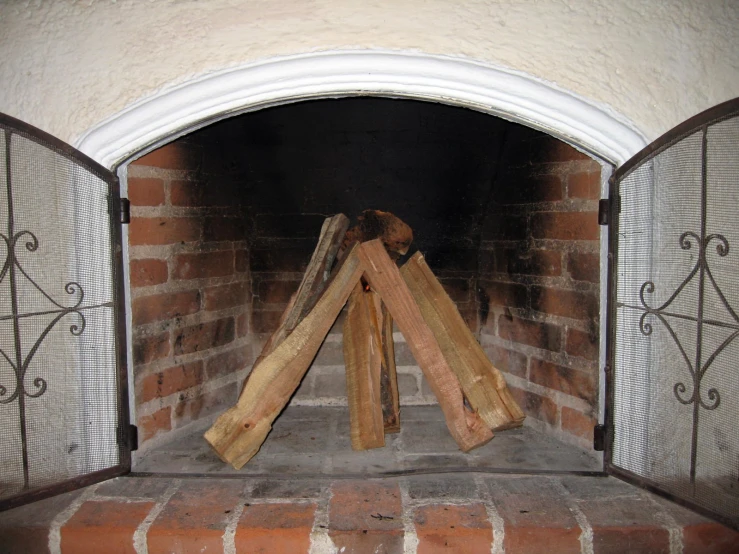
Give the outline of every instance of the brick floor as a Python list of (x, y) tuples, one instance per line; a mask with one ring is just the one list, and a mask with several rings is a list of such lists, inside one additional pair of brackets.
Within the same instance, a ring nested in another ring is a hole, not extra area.
[(185, 479), (125, 477), (0, 513), (0, 553), (29, 554), (52, 552), (66, 554), (141, 552), (146, 545), (149, 553), (302, 552), (384, 553), (489, 552), (557, 554), (563, 552), (662, 552), (690, 554), (718, 554), (739, 552), (739, 533), (660, 498), (612, 478), (564, 476), (513, 476), (470, 473), (366, 480), (284, 481), (261, 478), (227, 479)]

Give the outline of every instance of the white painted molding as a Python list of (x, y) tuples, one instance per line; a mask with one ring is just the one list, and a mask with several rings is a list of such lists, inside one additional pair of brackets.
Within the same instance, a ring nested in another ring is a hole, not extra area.
[(174, 88), (162, 91), (133, 105), (87, 131), (74, 143), (79, 149), (109, 168), (210, 123), (240, 113), (309, 98), (326, 98), (365, 95), (414, 98), (461, 106), (492, 114), (537, 128), (560, 138), (580, 149), (619, 165), (646, 145), (644, 138), (623, 116), (526, 74), (487, 66), (464, 59), (413, 53), (381, 51), (340, 51), (307, 54), (273, 59), (201, 77)]

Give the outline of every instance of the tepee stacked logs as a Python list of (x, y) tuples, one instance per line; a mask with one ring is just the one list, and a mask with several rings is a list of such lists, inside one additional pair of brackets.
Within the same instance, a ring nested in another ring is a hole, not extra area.
[[(446, 418), (447, 427), (461, 449), (466, 452), (488, 442), (493, 436), (492, 431), (522, 425), (523, 414), (512, 398), (500, 373), (489, 362), (449, 298), (419, 253), (399, 270), (394, 260), (407, 252), (412, 236), (410, 228), (390, 213), (365, 210), (358, 226), (346, 232), (348, 220), (341, 214), (325, 221), (317, 247), (303, 281), (284, 314), (278, 329), (269, 339), (246, 381), (237, 405), (225, 411), (204, 436), (221, 458), (238, 469), (255, 455), (271, 430), (271, 426), (298, 386), (343, 306), (349, 299), (349, 308), (344, 327), (344, 346), (353, 448), (360, 450), (384, 446), (384, 434), (398, 431), (400, 423), (392, 334), (395, 321), (436, 397)], [(340, 244), (339, 263), (327, 278)]]

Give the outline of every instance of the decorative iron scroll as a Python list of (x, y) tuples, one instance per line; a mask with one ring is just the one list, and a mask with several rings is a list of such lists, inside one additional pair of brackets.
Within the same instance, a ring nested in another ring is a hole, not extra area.
[[(74, 336), (80, 336), (85, 331), (86, 321), (83, 311), (101, 307), (113, 307), (111, 302), (95, 305), (83, 306), (84, 291), (80, 284), (73, 281), (66, 283), (63, 287), (64, 292), (72, 298), (72, 305), (66, 305), (57, 301), (40, 286), (26, 271), (18, 258), (17, 249), (23, 247), (30, 253), (38, 251), (40, 243), (35, 234), (28, 230), (16, 230), (13, 200), (13, 187), (11, 155), (11, 143), (12, 131), (5, 129), (7, 233), (0, 232), (0, 238), (5, 245), (6, 257), (0, 269), (0, 287), (6, 283), (9, 288), (10, 313), (0, 313), (0, 322), (11, 320), (13, 327), (13, 352), (7, 352), (0, 348), (0, 357), (11, 367), (15, 381), (8, 386), (0, 382), (0, 404), (7, 405), (17, 401), (22, 450), (24, 490), (30, 488), (26, 411), (26, 398), (39, 398), (47, 392), (47, 381), (38, 375), (32, 381), (33, 388), (29, 387), (27, 375), (30, 365), (43, 342), (50, 332), (65, 316), (72, 315), (77, 319), (69, 326), (69, 332)], [(31, 284), (36, 293), (50, 303), (49, 309), (26, 313), (19, 313), (19, 283), (24, 280)], [(53, 316), (52, 320), (43, 330), (26, 353), (22, 350), (20, 321), (26, 318), (47, 317)]]
[[(654, 330), (647, 317), (655, 317), (663, 324), (676, 345), (687, 367), (692, 383), (678, 382), (673, 387), (674, 396), (682, 405), (693, 405), (690, 475), (691, 484), (695, 482), (698, 439), (699, 416), (701, 408), (709, 411), (716, 410), (721, 404), (721, 393), (715, 388), (709, 388), (703, 395), (702, 381), (706, 373), (715, 360), (721, 353), (739, 334), (739, 317), (728, 301), (713, 275), (708, 260), (709, 247), (714, 244), (719, 257), (724, 258), (729, 254), (730, 245), (724, 235), (716, 233), (707, 235), (707, 173), (706, 169), (707, 127), (703, 127), (702, 157), (701, 214), (701, 225), (700, 234), (690, 231), (683, 232), (678, 239), (682, 250), (691, 250), (695, 243), (698, 247), (698, 254), (696, 263), (687, 276), (666, 301), (658, 306), (651, 306), (644, 295), (655, 293), (656, 286), (653, 281), (647, 281), (642, 284), (639, 294), (641, 306), (621, 304), (621, 306), (644, 311), (639, 320), (639, 329), (643, 335), (650, 336)], [(690, 315), (671, 311), (670, 307), (689, 283), (698, 278), (698, 292), (697, 315)], [(689, 355), (669, 322), (669, 318), (694, 322), (696, 326), (696, 351), (693, 358)], [(711, 286), (733, 321), (720, 321), (704, 317), (705, 294), (707, 285)], [(709, 355), (703, 351), (704, 326), (718, 327), (730, 330), (731, 334)]]

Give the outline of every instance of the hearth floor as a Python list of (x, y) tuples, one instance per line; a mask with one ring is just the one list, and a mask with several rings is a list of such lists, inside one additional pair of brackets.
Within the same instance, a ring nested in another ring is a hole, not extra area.
[(498, 432), (489, 443), (469, 453), (462, 453), (448, 432), (441, 409), (437, 406), (408, 406), (401, 409), (401, 433), (387, 436), (385, 447), (359, 452), (351, 449), (348, 408), (344, 407), (320, 407), (290, 406), (277, 419), (270, 434), (258, 454), (239, 471), (220, 461), (202, 436), (206, 428), (200, 427), (187, 434), (150, 450), (136, 460), (133, 469), (135, 473), (232, 475), (281, 477), (304, 477), (319, 476), (336, 478), (373, 477), (419, 473), (454, 472), (548, 473), (602, 471), (602, 463), (595, 455), (559, 441), (530, 427)]

